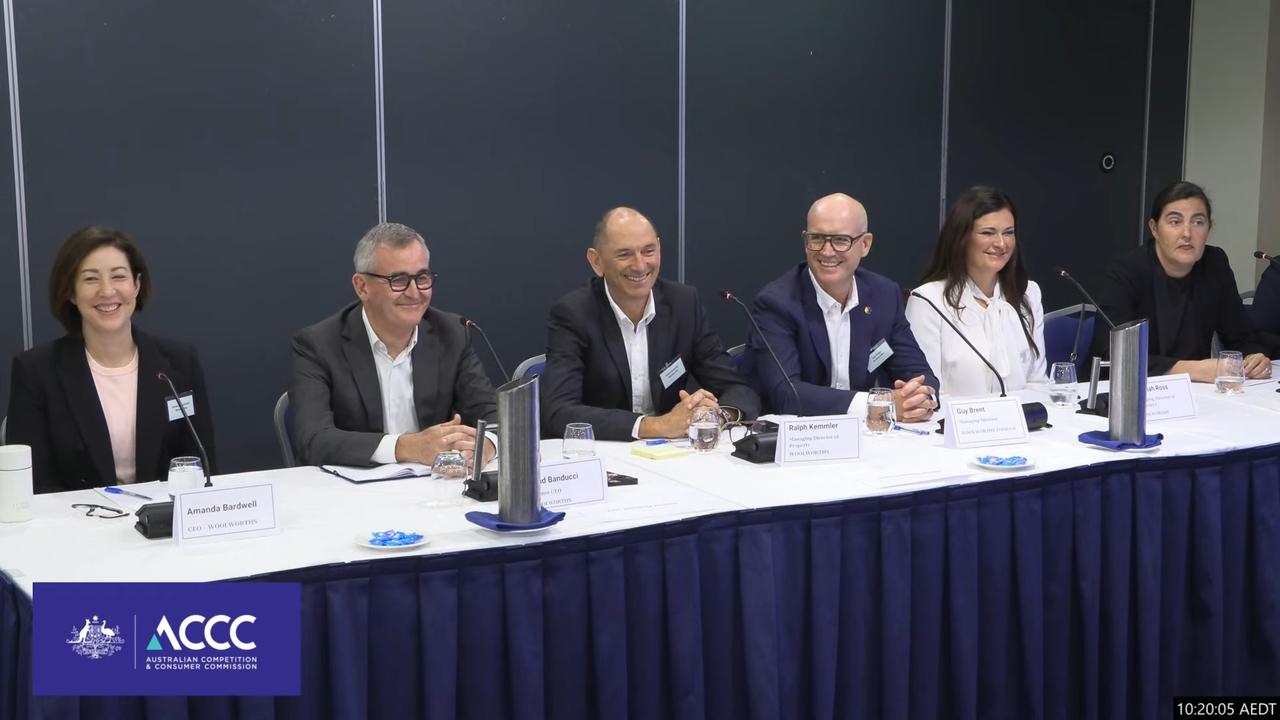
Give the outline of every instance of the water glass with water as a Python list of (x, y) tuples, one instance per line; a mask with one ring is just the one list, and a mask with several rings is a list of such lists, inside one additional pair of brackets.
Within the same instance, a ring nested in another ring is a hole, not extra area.
[(1058, 406), (1067, 406), (1074, 405), (1078, 398), (1076, 370), (1075, 364), (1070, 362), (1055, 362), (1051, 370), (1049, 392), (1051, 402)]
[(704, 454), (714, 452), (720, 439), (722, 415), (719, 409), (705, 406), (699, 406), (692, 411), (690, 424), (688, 430), (693, 450), (697, 453)]
[(204, 472), (200, 458), (192, 456), (182, 456), (171, 459), (167, 480), (169, 485), (169, 493), (185, 490), (201, 488), (204, 483)]
[(461, 481), (468, 476), (465, 458), (460, 451), (452, 449), (439, 452), (433, 460), (428, 488), (428, 496), (423, 504), (427, 507), (441, 507), (460, 501), (462, 490)]
[(895, 411), (893, 390), (890, 388), (876, 387), (869, 390), (866, 418), (866, 427), (871, 436), (882, 437), (889, 434), (895, 422)]
[(1242, 352), (1230, 350), (1221, 350), (1217, 359), (1215, 382), (1217, 392), (1230, 395), (1243, 394), (1245, 377)]
[(593, 426), (589, 423), (575, 422), (566, 425), (562, 449), (562, 456), (566, 459), (581, 459), (595, 456)]

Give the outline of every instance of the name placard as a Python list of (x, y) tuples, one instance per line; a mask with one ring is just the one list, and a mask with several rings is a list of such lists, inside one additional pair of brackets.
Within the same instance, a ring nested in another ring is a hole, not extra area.
[(542, 463), (540, 468), (539, 492), (542, 505), (548, 509), (601, 501), (605, 498), (606, 478), (602, 460), (597, 457), (584, 458)]
[(1149, 377), (1146, 398), (1146, 417), (1147, 421), (1194, 418), (1197, 413), (1192, 393), (1190, 376), (1185, 374)]
[(856, 459), (860, 457), (862, 426), (860, 419), (853, 415), (829, 415), (780, 420), (774, 461), (781, 465), (827, 462)]
[(1020, 402), (1016, 397), (988, 397), (960, 400), (947, 400), (947, 410), (944, 431), (944, 445), (948, 447), (965, 448), (1026, 442), (1028, 437), (1026, 421)]
[(276, 518), (273, 483), (256, 484), (221, 488), (203, 488), (181, 491), (174, 495), (173, 537), (177, 543), (194, 543), (251, 538), (278, 533), (280, 529)]

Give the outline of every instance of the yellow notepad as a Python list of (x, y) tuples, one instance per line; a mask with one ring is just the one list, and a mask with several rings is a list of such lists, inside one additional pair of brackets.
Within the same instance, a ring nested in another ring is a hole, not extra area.
[(691, 449), (686, 446), (682, 447), (668, 443), (657, 445), (639, 445), (632, 447), (631, 454), (647, 459), (658, 460), (668, 459), (685, 456), (691, 453)]

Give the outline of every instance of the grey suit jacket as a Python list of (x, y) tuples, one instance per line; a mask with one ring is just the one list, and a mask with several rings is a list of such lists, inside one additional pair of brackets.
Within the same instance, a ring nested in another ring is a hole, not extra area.
[[(316, 324), (300, 330), (292, 339), (293, 365), (289, 386), (293, 439), (299, 461), (304, 464), (370, 465), (371, 457), (385, 433), (380, 386), (371, 346), (361, 315), (362, 305), (356, 302)], [(418, 329), (418, 342), (412, 352), (414, 399), (419, 421), (423, 428), (449, 420), (455, 412), (470, 426), (480, 418), (496, 423), (496, 393), (471, 346), (467, 329), (459, 324), (459, 316), (429, 307)]]

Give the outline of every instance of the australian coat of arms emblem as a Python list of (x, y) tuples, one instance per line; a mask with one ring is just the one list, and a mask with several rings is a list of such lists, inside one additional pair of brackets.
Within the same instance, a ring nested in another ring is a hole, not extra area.
[(105, 657), (109, 657), (123, 648), (125, 640), (120, 634), (119, 627), (108, 627), (107, 621), (95, 615), (90, 619), (85, 619), (82, 627), (77, 628), (73, 626), (67, 643), (75, 653), (81, 656), (96, 660)]

